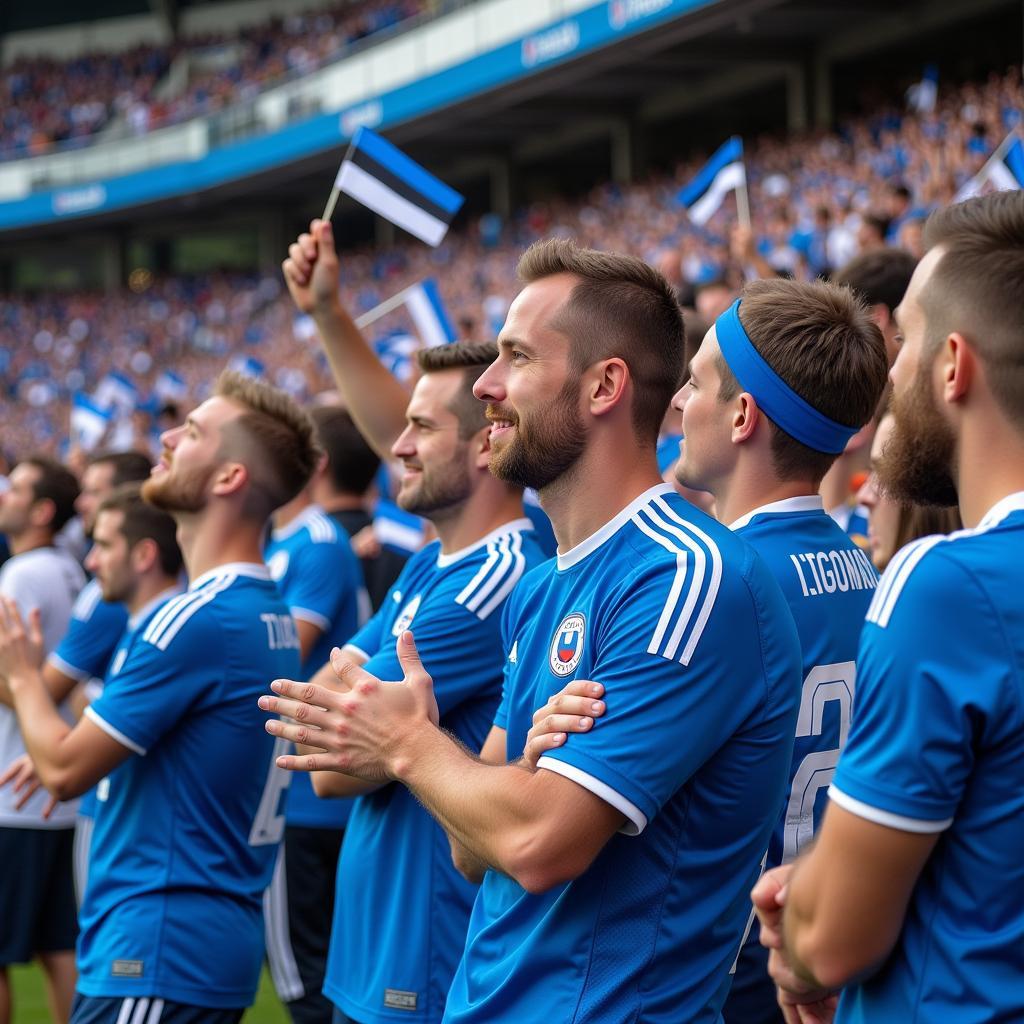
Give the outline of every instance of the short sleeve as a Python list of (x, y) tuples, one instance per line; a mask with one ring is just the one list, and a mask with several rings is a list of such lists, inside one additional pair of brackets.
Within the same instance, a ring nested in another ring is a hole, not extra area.
[(346, 619), (354, 626), (358, 621), (358, 596), (362, 581), (358, 577), (358, 564), (353, 556), (346, 558), (346, 552), (332, 544), (306, 544), (294, 553), (283, 591), (283, 597), (294, 619), (310, 622), (324, 632)]
[[(490, 693), (496, 702), (499, 696), (500, 674), (497, 668), (501, 655), (497, 615), (482, 620), (455, 601), (456, 590), (448, 588), (431, 594), (419, 610), (410, 626), (423, 665), (432, 678), (439, 709), (442, 717), (465, 700), (482, 698)], [(399, 680), (404, 677), (396, 653), (397, 638), (388, 630), (364, 669), (381, 679)]]
[(97, 700), (86, 708), (85, 714), (110, 736), (139, 755), (144, 755), (161, 737), (170, 732), (187, 713), (200, 702), (220, 692), (223, 681), (223, 659), (209, 658), (207, 652), (224, 650), (223, 632), (214, 618), (200, 609), (176, 630), (170, 643), (162, 647), (160, 634), (151, 632), (155, 619), (141, 636), (134, 637), (120, 672), (105, 688)]
[(396, 603), (394, 597), (396, 590), (392, 588), (385, 600), (375, 614), (346, 642), (345, 646), (350, 647), (364, 655), (368, 659), (373, 657), (380, 648), (383, 637), (387, 635), (387, 625), (394, 616)]
[[(977, 745), (1006, 718), (1005, 699), (1010, 658), (999, 631), (998, 618), (972, 576), (943, 549), (930, 550), (902, 580), (885, 574), (862, 633), (851, 731), (830, 789), (830, 799), (854, 814), (887, 826), (917, 833), (940, 832), (950, 825), (965, 790)], [(937, 610), (953, 608), (956, 614), (944, 615), (938, 629)]]
[[(563, 746), (546, 753), (537, 766), (564, 775), (600, 797), (626, 815), (628, 834), (641, 833), (660, 808), (737, 729), (766, 694), (754, 602), (738, 579), (723, 579), (699, 643), (688, 663), (651, 652), (653, 629), (674, 585), (671, 570), (640, 570), (607, 608), (590, 677), (605, 687), (606, 712), (588, 733), (570, 735)], [(680, 723), (679, 728), (666, 728), (667, 721)]]
[(84, 588), (75, 603), (67, 631), (55, 650), (47, 659), (56, 669), (70, 678), (83, 682), (91, 678), (103, 678), (109, 662), (127, 622), (127, 613), (123, 605), (105, 602), (101, 598), (94, 580)]

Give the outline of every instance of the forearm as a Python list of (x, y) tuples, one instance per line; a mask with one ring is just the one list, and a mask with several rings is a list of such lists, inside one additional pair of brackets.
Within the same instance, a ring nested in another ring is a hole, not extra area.
[[(368, 794), (382, 788), (380, 785), (334, 771), (317, 771), (310, 774), (311, 780), (315, 794), (321, 798), (352, 798)], [(315, 748), (297, 745), (297, 754), (320, 752)]]
[(62, 744), (71, 731), (71, 727), (61, 717), (38, 671), (9, 679), (9, 685), (19, 726), (27, 752), (35, 764), (37, 773), (44, 786), (52, 792), (60, 787), (68, 764)]
[(405, 411), (410, 395), (381, 362), (343, 306), (336, 302), (328, 309), (318, 310), (313, 314), (335, 382), (359, 430), (382, 459), (391, 459), (390, 448), (405, 427)]

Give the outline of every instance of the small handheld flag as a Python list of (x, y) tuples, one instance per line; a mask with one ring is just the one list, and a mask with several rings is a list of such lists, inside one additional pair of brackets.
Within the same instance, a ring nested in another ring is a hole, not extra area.
[(100, 443), (107, 431), (114, 413), (113, 408), (103, 406), (93, 398), (83, 393), (74, 394), (70, 416), (70, 432), (73, 443), (82, 450), (87, 452), (92, 450)]
[(719, 209), (726, 195), (731, 191), (736, 190), (739, 216), (744, 226), (749, 226), (749, 213), (742, 141), (738, 136), (733, 136), (720, 147), (692, 181), (677, 194), (678, 201), (687, 209), (690, 220), (695, 224), (703, 226)]
[(360, 329), (370, 325), (388, 313), (402, 306), (406, 306), (425, 347), (432, 347), (456, 341), (456, 334), (443, 303), (436, 281), (432, 278), (428, 278), (404, 289), (359, 317), (355, 322)]
[(329, 220), (340, 192), (344, 192), (365, 206), (432, 246), (437, 246), (443, 239), (453, 218), (464, 202), (464, 197), (431, 174), (389, 142), (362, 125), (356, 132), (344, 157), (324, 213), (323, 220)]
[(956, 195), (954, 202), (959, 202), (981, 194), (986, 184), (991, 183), (996, 191), (1007, 191), (1024, 189), (1024, 144), (1016, 133), (1011, 133), (992, 154), (980, 171), (965, 184)]

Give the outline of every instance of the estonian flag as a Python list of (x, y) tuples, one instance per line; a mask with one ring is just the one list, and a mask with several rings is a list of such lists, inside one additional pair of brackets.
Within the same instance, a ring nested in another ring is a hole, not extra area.
[(362, 125), (354, 135), (335, 181), (335, 187), (431, 246), (436, 246), (442, 241), (452, 220), (464, 202), (464, 198), (380, 136)]
[(716, 212), (729, 192), (745, 186), (746, 180), (741, 137), (734, 136), (721, 146), (693, 180), (678, 193), (678, 201), (687, 209), (690, 220), (697, 225), (704, 225)]
[(426, 278), (406, 290), (405, 304), (425, 347), (429, 348), (451, 343), (456, 340), (456, 334), (446, 311), (435, 280), (431, 278)]
[(82, 450), (88, 452), (94, 449), (104, 437), (114, 413), (112, 407), (104, 407), (94, 399), (83, 393), (76, 393), (73, 398), (70, 416), (70, 430), (73, 443)]
[(954, 201), (959, 202), (981, 194), (990, 181), (996, 191), (1024, 190), (1024, 145), (1017, 135), (1011, 133), (997, 149), (978, 173), (965, 184), (957, 194)]

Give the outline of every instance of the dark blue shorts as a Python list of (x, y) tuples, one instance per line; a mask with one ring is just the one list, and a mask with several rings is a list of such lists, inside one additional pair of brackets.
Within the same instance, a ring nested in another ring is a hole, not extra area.
[(246, 1008), (228, 1009), (193, 1006), (152, 997), (93, 997), (76, 993), (72, 1009), (70, 1024), (238, 1024)]
[(43, 829), (0, 827), (0, 923), (0, 966), (30, 962), (36, 954), (74, 950), (78, 929), (72, 873), (73, 828)]

